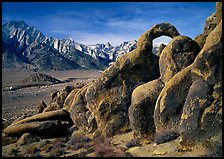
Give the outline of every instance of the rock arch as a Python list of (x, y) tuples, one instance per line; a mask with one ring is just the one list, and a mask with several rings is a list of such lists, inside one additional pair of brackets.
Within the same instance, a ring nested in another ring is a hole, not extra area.
[(171, 38), (173, 38), (180, 35), (180, 34), (176, 28), (172, 24), (168, 23), (161, 23), (154, 25), (151, 29), (142, 34), (138, 40), (138, 49), (139, 47), (142, 51), (146, 49), (147, 50), (152, 50), (152, 45), (153, 45), (152, 41), (157, 38), (163, 36), (167, 36)]
[[(152, 41), (156, 38), (165, 35), (173, 38), (180, 35), (176, 28), (172, 25), (168, 23), (162, 23), (155, 25), (149, 30), (139, 37), (138, 41), (137, 48), (129, 53), (123, 55), (114, 63), (107, 69), (102, 73), (98, 80), (97, 80), (88, 87), (85, 94), (85, 98), (86, 104), (84, 104), (85, 109), (81, 113), (79, 109), (78, 111), (79, 106), (73, 105), (70, 110), (71, 116), (75, 124), (78, 121), (74, 114), (77, 116), (77, 112), (84, 114), (89, 110), (94, 117), (97, 125), (97, 130), (104, 136), (111, 136), (119, 132), (123, 129), (129, 125), (128, 113), (128, 109), (131, 104), (131, 93), (136, 87), (140, 85), (158, 78), (160, 76), (159, 71), (158, 57), (152, 53)], [(90, 124), (82, 123), (85, 125), (80, 125), (80, 130), (84, 127), (89, 127)], [(93, 130), (92, 127), (88, 129)]]

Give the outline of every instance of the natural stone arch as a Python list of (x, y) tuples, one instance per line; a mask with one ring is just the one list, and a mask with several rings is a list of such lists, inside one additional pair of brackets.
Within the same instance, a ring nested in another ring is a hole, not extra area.
[(154, 25), (151, 29), (142, 34), (138, 40), (137, 45), (137, 47), (141, 49), (143, 52), (146, 48), (146, 50), (152, 50), (153, 44), (153, 40), (159, 37), (163, 36), (167, 36), (171, 38), (173, 38), (180, 35), (180, 34), (176, 28), (172, 24), (168, 23), (161, 23)]
[[(156, 79), (156, 80), (149, 81), (149, 82), (139, 86), (132, 92), (131, 105), (129, 108), (128, 112), (130, 124), (136, 135), (146, 134), (146, 133), (150, 132), (150, 133), (154, 132), (155, 128), (154, 127), (154, 121), (151, 119), (153, 115), (154, 109), (155, 108), (148, 108), (148, 104), (154, 106), (157, 98), (160, 92), (164, 86), (164, 84), (160, 79)], [(178, 31), (172, 24), (168, 23), (161, 23), (155, 25), (149, 30), (144, 33), (138, 40), (138, 49), (140, 49), (144, 54), (144, 52), (148, 52), (152, 53), (153, 44), (153, 40), (160, 37), (165, 36), (167, 36), (171, 38), (174, 38), (180, 35)]]
[[(84, 114), (89, 111), (92, 113), (96, 121), (97, 126), (97, 130), (101, 133), (102, 136), (111, 136), (119, 132), (123, 129), (129, 125), (128, 109), (131, 104), (131, 94), (134, 89), (138, 86), (158, 78), (160, 76), (159, 71), (159, 67), (158, 63), (159, 59), (158, 56), (154, 55), (152, 52), (153, 39), (164, 35), (172, 38), (179, 35), (179, 33), (176, 28), (172, 25), (168, 23), (162, 23), (155, 25), (141, 36), (138, 41), (137, 48), (129, 53), (123, 55), (107, 69), (105, 70), (97, 80), (88, 87), (84, 97), (87, 104), (85, 106), (85, 111), (80, 114)], [(79, 112), (77, 106), (72, 106), (70, 110), (71, 117), (76, 124), (76, 119), (73, 114), (79, 115), (77, 112)], [(88, 124), (83, 123), (78, 127), (89, 127)], [(92, 128), (88, 128), (89, 130), (93, 130)], [(78, 103), (80, 101), (75, 101)]]

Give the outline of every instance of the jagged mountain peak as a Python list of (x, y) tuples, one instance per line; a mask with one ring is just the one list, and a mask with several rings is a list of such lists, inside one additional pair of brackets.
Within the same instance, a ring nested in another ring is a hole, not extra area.
[(106, 41), (105, 46), (109, 48), (109, 47), (113, 46), (108, 42), (107, 43)]
[(9, 22), (4, 24), (5, 26), (10, 27), (15, 27), (16, 29), (20, 28), (24, 28), (29, 27), (24, 21), (9, 21)]
[[(50, 52), (55, 54), (55, 51), (62, 55), (64, 57), (71, 60), (76, 63), (82, 67), (94, 69), (103, 69), (107, 67), (110, 62), (114, 62), (119, 56), (123, 54), (131, 51), (137, 47), (137, 41), (126, 42), (121, 44), (118, 46), (114, 46), (109, 42), (93, 45), (85, 45), (77, 42), (71, 38), (67, 38), (59, 39), (52, 37), (49, 38), (43, 34), (37, 29), (33, 27), (28, 25), (23, 21), (10, 21), (2, 26), (2, 32), (3, 34), (2, 39), (7, 45), (11, 47), (10, 50), (11, 53), (16, 54), (16, 57), (26, 59), (25, 61), (27, 62), (27, 59), (33, 59), (29, 57), (35, 56), (36, 53), (40, 52), (40, 48), (47, 48), (47, 50), (54, 49)], [(49, 55), (50, 60), (51, 59), (51, 55)], [(39, 56), (36, 57), (39, 58)], [(44, 68), (44, 66), (41, 67)]]

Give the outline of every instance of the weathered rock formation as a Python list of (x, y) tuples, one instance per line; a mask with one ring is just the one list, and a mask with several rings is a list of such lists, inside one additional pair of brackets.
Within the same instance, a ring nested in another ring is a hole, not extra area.
[[(85, 94), (85, 97), (82, 97), (80, 101), (84, 99), (85, 103), (84, 102), (83, 106), (86, 110), (80, 114), (84, 114), (89, 110), (96, 120), (98, 131), (104, 136), (111, 136), (118, 132), (123, 127), (128, 125), (128, 109), (130, 105), (131, 101), (131, 94), (135, 87), (141, 84), (155, 79), (159, 77), (158, 57), (152, 53), (152, 40), (163, 35), (166, 35), (172, 38), (179, 35), (179, 34), (175, 27), (168, 23), (162, 23), (154, 26), (148, 31), (143, 34), (139, 39), (137, 49), (129, 53), (122, 56), (112, 65), (108, 69), (104, 71), (99, 79), (88, 87)], [(77, 106), (73, 106), (71, 109), (71, 117), (75, 124), (77, 121), (73, 119), (76, 118), (73, 114), (77, 114), (75, 116), (79, 116)], [(82, 127), (88, 127), (84, 122)]]
[(159, 45), (157, 52), (157, 56), (160, 56), (163, 50), (166, 46), (166, 45), (162, 43), (162, 44)]
[(16, 144), (19, 146), (29, 144), (31, 143), (40, 141), (42, 139), (40, 137), (33, 134), (28, 133), (24, 133), (19, 139)]
[(41, 101), (36, 107), (37, 113), (42, 113), (47, 106), (45, 102), (43, 101)]
[(219, 14), (222, 6), (217, 2), (217, 11), (213, 15), (215, 18), (209, 22), (212, 24), (212, 30), (208, 30), (209, 27), (205, 27), (207, 30), (208, 36), (205, 43), (200, 51), (199, 47), (196, 42), (187, 37), (181, 36), (176, 37), (165, 47), (160, 55), (159, 63), (160, 73), (161, 74), (160, 78), (149, 82), (136, 88), (132, 94), (132, 101), (129, 110), (129, 117), (131, 126), (137, 135), (147, 134), (151, 134), (155, 132), (161, 133), (171, 131), (177, 134), (181, 134), (182, 140), (182, 145), (189, 145), (201, 139), (204, 139), (220, 132), (221, 130), (222, 102), (221, 91), (222, 49), (222, 30), (221, 25), (222, 21)]
[(76, 94), (80, 89), (74, 88), (68, 95), (64, 101), (63, 106), (64, 108), (68, 108), (72, 105), (74, 98)]
[[(221, 118), (222, 114), (222, 94), (221, 90), (222, 84), (221, 77), (222, 79), (222, 26), (222, 20), (220, 20), (217, 26), (210, 32), (202, 49), (198, 55), (193, 63), (178, 73), (172, 78), (168, 82), (160, 94), (157, 100), (155, 109), (154, 114), (154, 120), (157, 132), (162, 131), (169, 129), (171, 129), (180, 133), (183, 140), (182, 145), (195, 143), (198, 139), (204, 139), (207, 137), (221, 132), (222, 124), (221, 126), (222, 120)], [(220, 11), (220, 8), (216, 9)]]
[(161, 75), (159, 79), (151, 81), (136, 88), (132, 93), (132, 98), (131, 105), (129, 109), (129, 117), (131, 126), (135, 133), (141, 135), (149, 133), (154, 133), (155, 129), (153, 115), (156, 101), (161, 91), (166, 83), (178, 72), (184, 68), (192, 63), (199, 51), (199, 47), (197, 43), (188, 37), (184, 36), (177, 36), (164, 48), (160, 56), (159, 63), (160, 73)]
[(50, 103), (43, 111), (44, 112), (46, 112), (54, 110), (58, 110), (62, 108), (63, 108), (64, 104), (65, 101), (67, 97), (74, 88), (73, 86), (67, 86), (61, 91), (56, 91), (51, 94), (52, 101)]
[(67, 121), (68, 124), (72, 122), (71, 121), (70, 114), (65, 110), (61, 109), (59, 110), (53, 111), (37, 114), (14, 122), (2, 131), (7, 135), (12, 136), (21, 136), (22, 134), (27, 132), (46, 136), (51, 135), (51, 133), (59, 132), (63, 133), (67, 128), (68, 125), (63, 123), (62, 121)]
[(86, 103), (85, 94), (88, 88), (91, 84), (91, 82), (83, 87), (77, 92), (71, 105), (69, 109), (70, 114), (71, 118), (76, 126), (84, 133), (88, 133), (93, 132), (96, 128), (96, 122), (94, 117), (92, 113), (86, 107), (87, 101)]
[(222, 4), (223, 3), (220, 2), (216, 3), (216, 12), (211, 15), (212, 16), (207, 17), (204, 28), (204, 33), (197, 36), (196, 36), (194, 40), (198, 43), (201, 48), (203, 48), (204, 45), (207, 37), (210, 32), (217, 26), (219, 22), (222, 18)]
[(156, 100), (159, 94), (164, 86), (164, 84), (160, 79), (156, 79), (145, 84), (141, 85), (134, 89), (134, 90), (132, 94), (131, 105), (129, 108), (129, 112), (128, 112), (130, 124), (132, 129), (135, 133), (137, 136), (155, 132), (155, 129), (153, 117), (154, 109)]
[[(20, 136), (24, 133), (28, 132), (29, 133), (33, 133), (41, 136), (56, 135), (54, 134), (60, 135), (60, 133), (63, 134), (67, 132), (67, 128), (73, 124), (73, 123), (70, 117), (70, 113), (68, 111), (68, 105), (65, 105), (71, 103), (71, 99), (73, 95), (74, 97), (74, 93), (70, 93), (74, 90), (74, 86), (67, 86), (61, 91), (56, 91), (51, 94), (52, 101), (47, 105), (44, 101), (42, 101), (38, 104), (36, 108), (37, 110), (37, 114), (32, 116), (28, 116), (26, 115), (21, 117), (13, 122), (6, 128), (3, 131), (6, 135), (11, 136)], [(69, 98), (67, 99), (68, 94)], [(55, 133), (53, 132), (56, 131)]]
[(166, 83), (178, 72), (192, 63), (197, 55), (199, 53), (200, 49), (198, 45), (195, 41), (188, 37), (184, 36), (179, 36), (175, 38), (163, 49), (163, 50), (160, 56), (159, 63), (160, 72), (161, 76), (160, 78), (163, 83)]

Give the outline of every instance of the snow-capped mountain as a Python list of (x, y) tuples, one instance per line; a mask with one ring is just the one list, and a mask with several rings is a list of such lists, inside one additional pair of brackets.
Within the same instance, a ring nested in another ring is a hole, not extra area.
[[(6, 67), (8, 66), (6, 61), (10, 61), (11, 56), (18, 63), (24, 65), (35, 68), (52, 69), (71, 69), (76, 68), (99, 69), (103, 69), (107, 67), (110, 62), (114, 62), (119, 56), (123, 54), (131, 51), (137, 47), (137, 41), (124, 42), (118, 46), (112, 46), (109, 42), (105, 44), (87, 45), (82, 44), (75, 41), (71, 39), (59, 39), (46, 36), (39, 31), (35, 28), (27, 25), (24, 21), (12, 21), (7, 23), (2, 26), (2, 43), (4, 44), (4, 48), (2, 48), (3, 53), (2, 57), (3, 59), (3, 63), (2, 67)], [(63, 62), (67, 61), (67, 64), (65, 68), (59, 68), (53, 65), (57, 65), (54, 61), (58, 62), (63, 61)], [(40, 55), (42, 60), (46, 60), (49, 61), (44, 63), (49, 65), (47, 66), (41, 65), (41, 67), (37, 62)], [(36, 62), (33, 60), (36, 59)]]
[(137, 41), (131, 41), (127, 42), (124, 42), (118, 46), (114, 46), (109, 43), (109, 42), (105, 44), (87, 45), (87, 52), (92, 56), (97, 58), (98, 57), (105, 58), (113, 62), (114, 61), (120, 56), (125, 53), (127, 53), (137, 48)]

